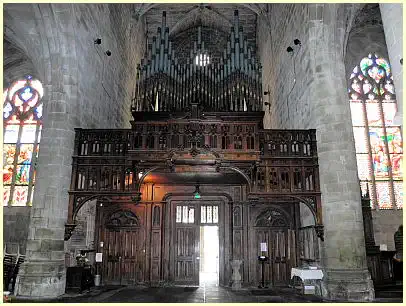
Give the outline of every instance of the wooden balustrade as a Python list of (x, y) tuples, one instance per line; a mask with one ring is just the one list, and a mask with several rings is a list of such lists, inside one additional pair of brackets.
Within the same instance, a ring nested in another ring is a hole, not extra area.
[(76, 129), (76, 136), (77, 144), (75, 150), (77, 156), (127, 156), (129, 150), (157, 150), (164, 151), (182, 147), (187, 150), (192, 147), (191, 141), (194, 136), (199, 138), (197, 148), (206, 146), (219, 151), (235, 152), (246, 151), (259, 151), (263, 158), (286, 157), (296, 158), (317, 157), (315, 130), (258, 130), (256, 123), (246, 124), (216, 124), (208, 123), (200, 124), (197, 129), (192, 129), (190, 123), (179, 124), (146, 123), (142, 124), (136, 124), (133, 130), (95, 130)]

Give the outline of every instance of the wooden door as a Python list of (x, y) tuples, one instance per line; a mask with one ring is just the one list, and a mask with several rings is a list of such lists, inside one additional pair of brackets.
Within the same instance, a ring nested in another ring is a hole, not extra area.
[[(257, 254), (261, 254), (260, 244), (265, 242), (267, 245), (267, 251), (265, 255), (269, 257), (269, 262), (264, 265), (265, 271), (265, 282), (273, 286), (283, 286), (288, 284), (290, 279), (290, 273), (291, 269), (294, 265), (296, 255), (295, 252), (295, 238), (294, 231), (289, 229), (284, 228), (277, 229), (266, 228), (264, 229), (257, 229), (255, 232), (255, 239)], [(257, 281), (261, 281), (262, 266), (259, 262), (257, 265)]]
[(195, 286), (199, 286), (199, 256), (200, 252), (199, 247), (199, 242), (200, 238), (199, 231), (199, 225), (198, 225), (196, 204), (187, 203), (185, 204), (179, 204), (175, 205), (176, 220), (175, 225), (175, 229), (174, 272), (174, 279), (176, 284), (185, 284)]
[[(269, 257), (269, 261), (264, 266), (264, 279), (266, 284), (270, 286), (284, 286), (289, 285), (291, 268), (296, 266), (296, 239), (295, 231), (289, 227), (290, 223), (280, 211), (273, 209), (268, 209), (259, 215), (256, 221), (255, 227), (251, 232), (251, 248), (253, 252), (250, 257), (256, 261), (258, 255), (265, 255)], [(258, 260), (255, 266), (256, 282), (260, 284), (262, 277), (262, 264)], [(261, 243), (266, 243), (267, 247), (267, 252), (261, 252)]]
[[(130, 224), (126, 223), (125, 224), (116, 222), (107, 224), (103, 231), (104, 242), (103, 251), (103, 273), (102, 271), (103, 281), (107, 284), (119, 284), (126, 285), (140, 283), (144, 282), (145, 250), (145, 242), (143, 230), (136, 222)], [(127, 212), (117, 212), (112, 216), (123, 215), (122, 220), (129, 217), (137, 218), (134, 213), (126, 211)], [(139, 219), (131, 219), (135, 221)]]

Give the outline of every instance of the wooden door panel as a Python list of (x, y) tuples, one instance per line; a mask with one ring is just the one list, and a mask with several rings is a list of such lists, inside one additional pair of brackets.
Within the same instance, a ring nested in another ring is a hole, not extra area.
[[(290, 270), (292, 266), (292, 262), (295, 257), (294, 252), (294, 247), (292, 250), (292, 241), (291, 241), (292, 235), (288, 235), (288, 229), (276, 229), (267, 228), (263, 229), (256, 229), (255, 234), (256, 239), (253, 240), (256, 242), (255, 253), (252, 257), (255, 258), (261, 253), (260, 248), (260, 242), (267, 242), (267, 250), (266, 254), (269, 258), (269, 263), (264, 265), (265, 272), (264, 274), (266, 283), (271, 284), (275, 286), (286, 285), (289, 283), (290, 275)], [(256, 268), (257, 281), (261, 281), (261, 272), (262, 266), (258, 261)]]
[(104, 236), (105, 238), (105, 245), (103, 255), (105, 259), (103, 267), (104, 273), (103, 273), (105, 282), (111, 284), (132, 284), (144, 281), (143, 264), (144, 257), (143, 246), (143, 237), (141, 229), (118, 229), (112, 230), (106, 229)]
[(184, 227), (176, 227), (176, 241), (175, 264), (175, 281), (179, 283), (187, 283), (193, 285), (198, 285), (199, 283), (198, 272), (199, 274), (199, 263), (198, 259), (199, 253), (198, 245), (199, 243), (198, 226), (194, 225)]

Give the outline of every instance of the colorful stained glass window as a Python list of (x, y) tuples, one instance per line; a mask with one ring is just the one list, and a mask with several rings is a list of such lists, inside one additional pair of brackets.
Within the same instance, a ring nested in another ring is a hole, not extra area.
[(43, 105), (41, 100), (44, 94), (44, 92), (41, 82), (27, 75), (24, 79), (16, 81), (8, 88), (4, 91), (3, 104), (3, 120), (4, 124), (3, 151), (3, 183), (4, 191), (3, 200), (4, 206), (21, 206), (32, 205), (34, 186), (34, 181), (38, 156), (40, 137), (42, 125), (42, 113)]
[(402, 139), (400, 126), (394, 125), (394, 119), (397, 112), (395, 92), (389, 62), (375, 54), (370, 54), (361, 60), (359, 65), (354, 68), (350, 76), (348, 88), (357, 159), (358, 172), (362, 194), (368, 193), (371, 199), (371, 207), (385, 209), (402, 208), (403, 193), (402, 186), (403, 174), (402, 170), (403, 162)]

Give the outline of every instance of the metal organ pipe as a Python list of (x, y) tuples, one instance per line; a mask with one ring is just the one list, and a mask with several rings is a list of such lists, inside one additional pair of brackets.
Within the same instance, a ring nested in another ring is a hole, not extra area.
[[(162, 16), (162, 25), (157, 30), (156, 36), (152, 37), (152, 43), (148, 45), (144, 58), (137, 67), (134, 91), (134, 97), (131, 103), (133, 110), (138, 111), (183, 111), (188, 108), (191, 102), (201, 103), (205, 110), (220, 111), (253, 111), (258, 110), (262, 102), (261, 68), (243, 34), (243, 29), (240, 25), (238, 11), (234, 11), (234, 23), (230, 30), (230, 37), (223, 51), (214, 61), (215, 53), (210, 53), (206, 48), (201, 25), (197, 29), (197, 36), (190, 51), (189, 58), (184, 59), (182, 63), (178, 63), (173, 44), (169, 39), (169, 29), (166, 25), (166, 12)], [(155, 108), (157, 95), (159, 99), (158, 107)]]

